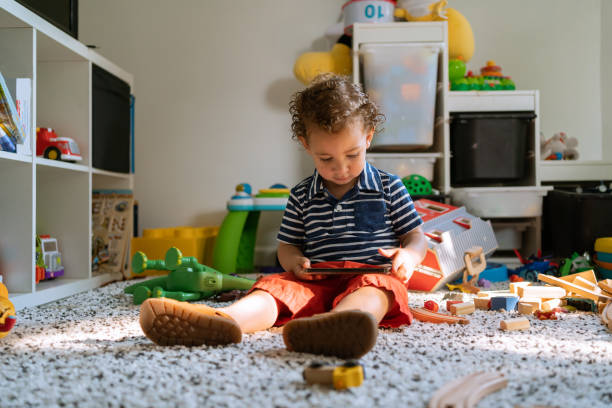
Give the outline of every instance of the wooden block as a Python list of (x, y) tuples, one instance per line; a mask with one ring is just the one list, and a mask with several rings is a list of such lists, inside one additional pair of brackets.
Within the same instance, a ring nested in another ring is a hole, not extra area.
[(538, 308), (537, 306), (531, 303), (524, 303), (520, 301), (519, 300), (518, 307), (518, 312), (521, 314), (533, 314)]
[(561, 306), (562, 300), (557, 298), (558, 299), (551, 299), (544, 301), (542, 301), (540, 309), (546, 312), (550, 311), (555, 308)]
[(607, 279), (598, 282), (598, 286), (604, 291), (608, 293), (605, 293), (610, 296), (612, 296), (612, 279)]
[(510, 296), (495, 296), (491, 298), (491, 310), (499, 310), (503, 309), (507, 311), (515, 310), (519, 299), (515, 294)]
[(504, 320), (500, 321), (500, 329), (507, 331), (517, 330), (521, 330), (530, 328), (530, 320), (525, 317), (519, 317), (521, 318), (516, 318)]
[[(596, 293), (587, 289), (581, 287), (575, 284), (549, 275), (543, 274), (539, 274), (538, 277), (539, 280), (558, 286), (570, 292), (579, 294), (595, 301), (605, 301), (612, 300), (612, 297), (607, 296), (602, 293)], [(541, 296), (544, 297), (563, 297), (561, 296)]]
[(523, 281), (525, 282), (511, 282), (509, 285), (510, 292), (518, 295), (518, 288), (520, 287), (524, 287), (529, 286), (533, 283), (531, 282), (526, 281), (528, 282)]
[(478, 293), (477, 292), (477, 297), (480, 298), (490, 298), (491, 296), (491, 294), (487, 292), (482, 291)]
[(538, 309), (541, 307), (542, 300), (541, 298), (531, 297), (533, 298), (527, 297), (523, 297), (519, 299), (519, 303), (529, 304), (535, 306), (537, 310)]
[(490, 298), (486, 297), (478, 297), (473, 299), (475, 307), (476, 308), (482, 310), (490, 310)]
[(467, 302), (463, 303), (451, 304), (450, 309), (451, 314), (456, 315), (470, 314), (474, 312), (475, 310), (475, 304), (470, 302)]
[(597, 285), (597, 283), (594, 283), (579, 276), (577, 276), (572, 283), (589, 290), (590, 290), (600, 294), (601, 290)]
[(563, 287), (545, 286), (535, 286), (531, 285), (523, 288), (519, 287), (518, 290), (520, 297), (528, 297), (532, 298), (534, 297), (545, 298), (560, 298), (566, 296), (566, 291)]
[(597, 284), (597, 280), (595, 274), (593, 270), (589, 270), (577, 273), (576, 273), (562, 277), (560, 279), (571, 283), (577, 278), (575, 277), (580, 277), (589, 281), (593, 283)]

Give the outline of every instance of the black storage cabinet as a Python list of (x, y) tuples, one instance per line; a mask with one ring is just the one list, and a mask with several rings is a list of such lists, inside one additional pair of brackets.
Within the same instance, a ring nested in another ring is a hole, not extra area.
[(612, 236), (612, 193), (579, 193), (560, 190), (554, 190), (549, 192), (544, 199), (543, 212), (543, 241), (544, 251), (556, 257), (569, 257), (574, 251), (581, 254), (586, 251), (593, 253), (594, 242), (598, 238)]
[(480, 112), (476, 113), (451, 113), (450, 132), (451, 164), (451, 183), (455, 185), (460, 184), (470, 184), (504, 182), (518, 181), (526, 177), (528, 166), (528, 151), (533, 131), (532, 123), (536, 116), (533, 112)]
[(92, 147), (93, 155), (92, 163), (95, 168), (115, 172), (130, 173), (130, 156), (131, 142), (130, 127), (131, 123), (130, 112), (130, 86), (119, 78), (98, 66), (92, 65), (92, 86), (93, 90), (92, 97)]

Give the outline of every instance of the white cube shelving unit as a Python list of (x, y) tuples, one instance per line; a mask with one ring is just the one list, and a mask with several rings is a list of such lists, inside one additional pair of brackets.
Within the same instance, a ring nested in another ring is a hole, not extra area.
[[(97, 287), (111, 280), (109, 274), (93, 275), (91, 271), (91, 218), (92, 190), (98, 188), (133, 189), (133, 174), (116, 173), (94, 168), (92, 164), (92, 64), (97, 65), (128, 83), (134, 93), (133, 76), (19, 4), (10, 0), (0, 0), (0, 71), (6, 77), (26, 77), (32, 79), (32, 127), (53, 127), (59, 135), (73, 138), (78, 143), (83, 160), (77, 164), (0, 151), (0, 192), (0, 255), (5, 284), (9, 291), (9, 298), (17, 309), (42, 304), (82, 291)], [(47, 233), (58, 239), (66, 275), (49, 281), (35, 282), (35, 233)], [(31, 134), (31, 151), (36, 152), (35, 134)]]

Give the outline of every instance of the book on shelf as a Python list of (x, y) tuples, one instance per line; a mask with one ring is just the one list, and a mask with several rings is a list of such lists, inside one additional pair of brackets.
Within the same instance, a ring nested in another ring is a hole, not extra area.
[[(14, 146), (24, 143), (24, 131), (18, 115), (17, 110), (7, 84), (2, 74), (0, 72), (0, 127)], [(6, 140), (1, 145), (3, 150), (5, 150)], [(2, 137), (1, 132), (0, 137)]]
[(129, 275), (129, 245), (132, 237), (133, 223), (133, 195), (126, 191), (118, 192), (103, 192), (95, 191), (92, 195), (92, 268), (94, 273), (110, 273), (113, 280), (120, 280)]
[(6, 81), (10, 94), (14, 99), (16, 110), (22, 126), (24, 141), (23, 145), (17, 145), (17, 149), (22, 149), (22, 153), (30, 156), (32, 155), (31, 138), (33, 134), (32, 123), (33, 125), (32, 114), (32, 78), (15, 78), (7, 77)]

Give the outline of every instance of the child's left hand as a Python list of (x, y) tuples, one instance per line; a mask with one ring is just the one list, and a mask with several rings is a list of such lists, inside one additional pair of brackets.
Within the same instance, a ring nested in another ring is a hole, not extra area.
[(392, 261), (392, 274), (405, 283), (409, 281), (415, 268), (418, 263), (418, 255), (414, 253), (411, 249), (405, 248), (395, 248), (387, 249), (379, 248), (378, 250), (381, 255), (391, 259)]

